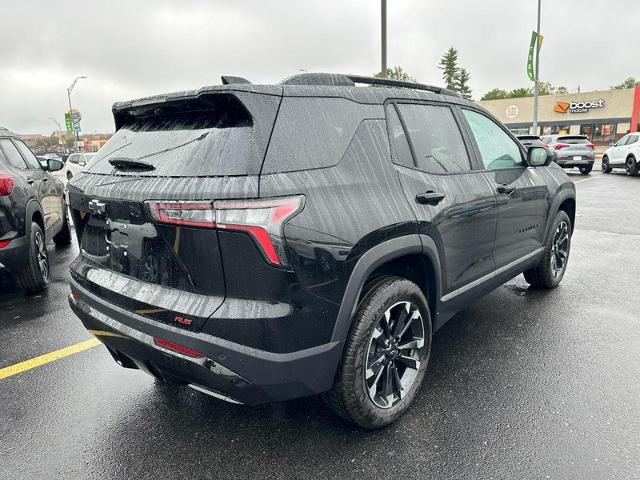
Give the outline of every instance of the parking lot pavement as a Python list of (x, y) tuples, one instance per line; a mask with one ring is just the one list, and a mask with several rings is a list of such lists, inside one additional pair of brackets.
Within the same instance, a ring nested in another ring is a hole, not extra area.
[[(454, 317), (436, 336), (425, 384), (411, 409), (399, 422), (381, 431), (362, 431), (334, 417), (316, 397), (254, 408), (226, 404), (189, 389), (159, 385), (142, 373), (119, 368), (100, 345), (0, 380), (0, 478), (338, 478), (640, 478), (640, 310), (637, 289), (640, 266), (640, 223), (635, 208), (640, 190), (640, 179), (618, 174), (604, 175), (594, 171), (590, 177), (570, 174), (577, 185), (578, 211), (569, 267), (561, 287), (551, 292), (529, 290), (521, 275)], [(46, 294), (27, 298), (14, 292), (0, 295), (0, 368), (90, 339), (67, 306), (66, 266), (77, 252), (75, 248), (57, 251), (51, 246), (52, 286)]]

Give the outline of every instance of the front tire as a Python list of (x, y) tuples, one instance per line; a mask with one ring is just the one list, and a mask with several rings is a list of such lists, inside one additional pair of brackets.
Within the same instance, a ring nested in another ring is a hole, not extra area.
[(592, 171), (593, 166), (591, 165), (584, 167), (579, 167), (580, 174), (587, 175)]
[(609, 160), (607, 156), (604, 156), (602, 160), (602, 172), (608, 174), (612, 172), (612, 168), (609, 164)]
[(18, 286), (31, 293), (44, 290), (48, 286), (49, 270), (49, 262), (47, 253), (45, 236), (41, 228), (36, 222), (32, 222), (30, 232), (30, 240), (27, 265), (22, 271), (17, 274), (16, 279)]
[(537, 266), (524, 272), (525, 280), (531, 285), (538, 288), (552, 289), (557, 287), (562, 279), (566, 270), (569, 257), (571, 242), (571, 222), (566, 212), (560, 210), (557, 214), (552, 227), (552, 233), (545, 246), (541, 260)]
[(361, 302), (355, 315), (346, 343), (342, 360), (333, 389), (323, 396), (326, 403), (334, 412), (347, 420), (365, 428), (380, 428), (397, 420), (408, 408), (421, 386), (427, 366), (431, 348), (431, 319), (427, 302), (420, 288), (408, 280), (396, 277), (388, 277), (370, 290)]
[(640, 170), (640, 167), (637, 162), (635, 158), (636, 157), (631, 156), (627, 159), (626, 164), (626, 172), (631, 176), (637, 176)]

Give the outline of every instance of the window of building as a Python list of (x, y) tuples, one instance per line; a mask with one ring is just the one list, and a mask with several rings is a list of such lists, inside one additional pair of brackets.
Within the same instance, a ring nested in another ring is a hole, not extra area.
[(570, 132), (570, 125), (547, 125), (542, 127), (542, 135), (568, 135)]
[(415, 167), (426, 172), (437, 173), (443, 173), (467, 171), (471, 170), (471, 165), (460, 130), (450, 108), (446, 106), (441, 106), (417, 104), (399, 104), (398, 108), (407, 129), (407, 133), (412, 146), (415, 157)]
[(508, 129), (515, 135), (528, 135), (529, 133), (529, 127), (512, 127)]
[(615, 131), (616, 133), (617, 124), (613, 123), (603, 123), (599, 124), (586, 124), (580, 126), (580, 133), (588, 137), (591, 142), (602, 144), (607, 144), (615, 140), (616, 136)]

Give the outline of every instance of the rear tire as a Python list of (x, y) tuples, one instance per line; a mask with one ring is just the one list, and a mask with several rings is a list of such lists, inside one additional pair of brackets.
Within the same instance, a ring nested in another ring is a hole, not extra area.
[(26, 267), (16, 275), (16, 280), (19, 287), (29, 292), (38, 292), (43, 290), (48, 286), (49, 270), (49, 264), (45, 236), (41, 228), (36, 222), (32, 222), (30, 232), (30, 238), (28, 254), (28, 262)]
[(633, 156), (629, 156), (626, 161), (626, 172), (631, 176), (637, 176), (640, 170), (640, 167), (636, 161), (635, 157)]
[(593, 166), (591, 164), (590, 166), (584, 167), (579, 167), (579, 171), (584, 175), (588, 175), (592, 170)]
[(612, 169), (612, 168), (609, 164), (609, 160), (607, 156), (604, 156), (602, 160), (602, 172), (607, 174), (611, 173)]
[(72, 241), (71, 231), (69, 223), (68, 215), (66, 205), (64, 209), (65, 210), (62, 230), (56, 234), (53, 238), (54, 243), (58, 247), (62, 247), (70, 245)]
[(531, 285), (538, 288), (552, 289), (557, 287), (564, 275), (569, 257), (571, 242), (571, 231), (572, 227), (568, 214), (563, 211), (558, 211), (552, 227), (551, 234), (545, 246), (541, 260), (537, 266), (524, 272), (525, 280)]
[(362, 300), (354, 317), (346, 342), (342, 361), (338, 369), (336, 381), (332, 390), (323, 395), (323, 399), (330, 409), (343, 418), (365, 428), (380, 428), (397, 420), (407, 409), (416, 395), (422, 383), (430, 355), (432, 334), (430, 314), (427, 302), (419, 287), (408, 280), (396, 277), (388, 277), (371, 288)]
[(68, 171), (67, 170), (66, 177), (68, 181), (72, 179), (73, 175), (70, 171)]

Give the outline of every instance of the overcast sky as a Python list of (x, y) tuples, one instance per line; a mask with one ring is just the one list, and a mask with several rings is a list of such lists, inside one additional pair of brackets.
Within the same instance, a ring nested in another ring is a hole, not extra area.
[[(318, 1), (286, 0), (218, 0), (38, 1), (2, 1), (0, 12), (0, 124), (20, 133), (51, 133), (55, 127), (49, 116), (62, 123), (67, 106), (66, 88), (78, 74), (90, 77), (79, 82), (72, 95), (73, 106), (83, 113), (82, 127), (85, 132), (111, 132), (114, 128), (110, 110), (112, 102), (219, 83), (220, 74), (243, 76), (256, 83), (273, 83), (301, 70), (372, 74), (380, 69), (380, 2), (376, 0), (328, 0)], [(423, 83), (443, 84), (436, 63), (449, 46), (458, 48), (460, 64), (469, 70), (475, 100), (494, 86), (507, 89), (531, 85), (526, 76), (526, 59), (531, 30), (535, 28), (536, 0), (484, 0), (480, 1), (388, 0), (388, 64), (399, 65)], [(545, 37), (541, 54), (541, 78), (574, 91), (579, 85), (582, 90), (606, 89), (632, 75), (640, 79), (639, 0), (542, 0), (542, 32)]]

